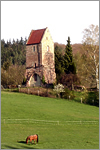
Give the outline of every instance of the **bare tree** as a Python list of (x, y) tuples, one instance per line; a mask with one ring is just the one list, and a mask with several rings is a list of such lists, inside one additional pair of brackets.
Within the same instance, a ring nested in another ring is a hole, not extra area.
[(96, 24), (96, 26), (92, 24), (91, 24), (88, 29), (84, 29), (83, 34), (84, 34), (83, 37), (83, 44), (81, 57), (78, 59), (77, 63), (78, 65), (79, 63), (79, 67), (77, 64), (78, 69), (78, 75), (79, 73), (84, 82), (90, 83), (90, 86), (96, 86), (97, 90), (99, 87), (99, 28)]

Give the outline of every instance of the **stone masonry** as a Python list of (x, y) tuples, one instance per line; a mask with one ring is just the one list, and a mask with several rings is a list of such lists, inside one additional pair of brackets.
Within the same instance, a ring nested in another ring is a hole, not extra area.
[[(30, 35), (28, 40), (26, 44), (26, 70), (27, 86), (41, 86), (41, 81), (43, 76), (45, 77), (45, 81), (48, 83), (54, 83), (56, 78), (55, 70), (54, 55), (54, 44), (52, 38), (48, 29), (48, 28), (43, 29), (33, 31)], [(43, 32), (42, 34), (40, 33)], [(41, 38), (40, 36), (41, 34)]]

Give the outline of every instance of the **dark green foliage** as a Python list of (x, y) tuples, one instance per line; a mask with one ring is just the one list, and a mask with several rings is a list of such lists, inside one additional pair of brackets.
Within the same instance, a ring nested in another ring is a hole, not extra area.
[(44, 74), (42, 78), (42, 83), (45, 84), (46, 84)]
[(82, 93), (82, 97), (81, 95), (82, 99), (82, 102), (86, 104), (98, 106), (99, 108), (99, 92), (98, 91), (94, 91), (90, 92), (91, 91), (84, 90)]
[(97, 91), (93, 92), (86, 92), (84, 93), (84, 97), (83, 102), (87, 104), (94, 105), (99, 107), (99, 92)]
[(8, 70), (10, 65), (10, 61), (8, 60), (4, 62), (3, 65), (3, 69), (7, 71)]
[(26, 39), (24, 41), (23, 39), (22, 37), (20, 41), (18, 41), (18, 38), (16, 42), (13, 38), (12, 44), (10, 40), (9, 39), (9, 43), (7, 40), (7, 44), (4, 40), (1, 40), (1, 66), (2, 66), (9, 61), (12, 65), (25, 65), (26, 61)]
[(1, 83), (3, 86), (12, 85), (12, 84), (15, 85), (22, 84), (22, 82), (26, 83), (25, 82), (25, 80), (23, 81), (23, 80), (25, 72), (26, 55), (26, 46), (25, 42), (21, 37), (21, 39), (19, 42), (18, 40), (16, 41), (13, 39), (12, 43), (9, 39), (9, 43), (7, 40), (7, 44), (4, 40), (1, 40)]
[(64, 58), (65, 70), (66, 75), (67, 74), (72, 73), (72, 74), (76, 74), (76, 69), (73, 59), (72, 48), (70, 42), (70, 37), (68, 37), (67, 44), (65, 50)]
[[(57, 81), (57, 83), (61, 83), (64, 84), (66, 79), (66, 84), (68, 84), (68, 82), (72, 84), (73, 83), (72, 80), (76, 80), (76, 78), (77, 74), (75, 77), (76, 72), (76, 68), (75, 64), (73, 60), (72, 48), (70, 42), (70, 37), (68, 37), (67, 44), (65, 50), (65, 54), (62, 53), (62, 50), (60, 46), (55, 46), (55, 69)], [(69, 78), (71, 80), (67, 82), (68, 78), (67, 76), (65, 76), (65, 74), (67, 75), (70, 74), (71, 78)], [(71, 73), (72, 75), (73, 73), (73, 79), (71, 79), (72, 77)]]
[(22, 84), (23, 85), (27, 84), (26, 83), (26, 78), (24, 77)]
[(62, 50), (57, 46), (55, 48), (55, 70), (57, 77), (57, 81), (59, 81), (60, 77), (64, 72), (64, 58), (62, 54)]

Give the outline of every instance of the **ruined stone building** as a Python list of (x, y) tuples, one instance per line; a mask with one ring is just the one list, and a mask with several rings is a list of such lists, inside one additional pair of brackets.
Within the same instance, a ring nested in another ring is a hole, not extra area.
[(48, 29), (49, 28), (43, 28), (45, 29), (33, 30), (32, 30), (27, 41), (26, 46), (26, 72), (27, 86), (41, 86), (41, 81), (43, 77), (44, 76), (46, 83), (50, 83), (50, 84), (55, 82), (56, 76), (55, 71), (54, 54), (54, 44), (52, 38)]

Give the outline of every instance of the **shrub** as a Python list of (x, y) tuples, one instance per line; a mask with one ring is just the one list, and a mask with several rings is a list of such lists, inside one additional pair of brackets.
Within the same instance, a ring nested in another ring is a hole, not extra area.
[(42, 83), (45, 84), (46, 84), (44, 74), (42, 78)]
[(99, 92), (98, 91), (90, 92), (85, 91), (84, 93), (83, 91), (83, 97), (82, 98), (84, 103), (92, 105), (99, 106)]
[(65, 88), (65, 92), (62, 94), (62, 98), (69, 99), (74, 99), (75, 98), (74, 91), (72, 91), (67, 88)]
[(87, 104), (96, 105), (94, 106), (99, 106), (99, 92), (95, 91), (97, 92), (88, 92), (87, 103)]
[(24, 76), (25, 70), (25, 66), (19, 66), (15, 65), (15, 67), (13, 64), (12, 67), (11, 65), (7, 71), (1, 68), (1, 83), (3, 86), (12, 85), (17, 85), (22, 84)]
[(53, 92), (54, 90), (59, 98), (60, 94), (60, 93), (65, 92), (64, 90), (64, 86), (61, 84), (59, 84), (55, 86), (54, 87)]
[(26, 78), (24, 76), (23, 80), (22, 85), (25, 85), (26, 83)]
[(85, 89), (82, 93), (81, 99), (82, 97), (82, 102), (86, 104), (87, 103), (88, 91)]

